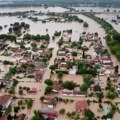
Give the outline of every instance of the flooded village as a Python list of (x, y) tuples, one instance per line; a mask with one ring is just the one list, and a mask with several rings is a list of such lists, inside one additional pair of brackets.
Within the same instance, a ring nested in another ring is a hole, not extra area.
[[(96, 21), (82, 14), (87, 12), (82, 9), (74, 8), (70, 10), (66, 8), (56, 7), (50, 7), (46, 8), (42, 7), (29, 7), (27, 8), (13, 8), (9, 9), (7, 8), (1, 8), (0, 17), (0, 114), (0, 120), (119, 120), (120, 118), (120, 72), (119, 68), (120, 64), (118, 57), (120, 54), (116, 57), (111, 50), (106, 39), (107, 34), (104, 28)], [(106, 8), (102, 11), (97, 9), (97, 11), (93, 11), (96, 17), (100, 17), (112, 24), (114, 29), (120, 32), (118, 28), (120, 27), (119, 19), (120, 15), (119, 10), (117, 10), (113, 18), (113, 9), (111, 9), (111, 13)], [(117, 25), (112, 21), (111, 23), (111, 19), (116, 19)], [(111, 18), (106, 18), (107, 14)], [(90, 8), (90, 14), (92, 8)]]

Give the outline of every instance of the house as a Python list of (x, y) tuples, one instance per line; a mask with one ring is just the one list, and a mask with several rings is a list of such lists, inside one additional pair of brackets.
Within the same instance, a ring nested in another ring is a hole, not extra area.
[(37, 71), (44, 71), (45, 70), (45, 66), (43, 65), (38, 65), (40, 66), (36, 66), (34, 70)]
[(62, 91), (62, 95), (65, 96), (74, 96), (85, 97), (86, 95), (86, 93), (81, 91), (73, 90), (63, 89)]
[(44, 72), (42, 71), (36, 71), (35, 74), (35, 79), (37, 82), (41, 82), (43, 77)]
[(61, 88), (60, 84), (56, 81), (54, 81), (52, 87), (53, 88), (52, 91), (54, 93), (59, 93), (59, 92)]
[(32, 67), (27, 67), (26, 71), (28, 75), (29, 74), (33, 74), (34, 70), (34, 68)]
[(49, 118), (57, 118), (58, 116), (58, 112), (51, 108), (43, 108), (41, 109), (40, 110), (40, 111), (44, 117)]
[(19, 115), (15, 120), (25, 120), (26, 118), (26, 114), (23, 113)]
[(96, 93), (101, 92), (101, 86), (100, 88), (99, 84), (96, 84), (94, 87), (94, 92)]
[(119, 76), (116, 74), (110, 74), (109, 76), (110, 80), (114, 82), (118, 81)]
[(27, 92), (31, 93), (37, 93), (37, 89), (36, 88), (33, 88)]
[(20, 61), (21, 63), (25, 63), (33, 61), (31, 59), (31, 57), (23, 57)]
[(66, 32), (64, 32), (62, 36), (63, 38), (64, 43), (69, 43), (71, 39), (71, 36)]
[(15, 56), (19, 56), (23, 54), (24, 50), (20, 48), (18, 48), (17, 50), (16, 48), (15, 55)]
[(108, 64), (108, 65), (112, 64), (112, 62), (111, 58), (101, 58), (101, 62), (104, 64)]
[(48, 104), (48, 107), (49, 105), (51, 109), (52, 108), (57, 105), (57, 99), (55, 98), (44, 98), (43, 103)]
[(8, 108), (12, 101), (12, 96), (10, 95), (1, 95), (0, 98), (0, 105), (2, 105), (3, 109), (4, 110)]
[(0, 116), (0, 120), (7, 120), (3, 115), (1, 118)]
[(21, 43), (23, 40), (23, 38), (17, 38), (16, 41), (17, 43)]
[(0, 42), (0, 50), (4, 50), (6, 46), (7, 47), (9, 45), (4, 43), (6, 42)]
[(115, 69), (114, 68), (113, 66), (105, 66), (105, 74), (110, 75), (110, 74), (114, 74)]
[(58, 65), (58, 69), (67, 69), (67, 62), (62, 62)]
[(80, 101), (79, 100), (76, 104), (76, 110), (82, 112), (82, 113), (89, 108), (88, 107), (87, 101), (83, 100)]
[(66, 56), (66, 50), (60, 49), (59, 49), (57, 53), (58, 56)]

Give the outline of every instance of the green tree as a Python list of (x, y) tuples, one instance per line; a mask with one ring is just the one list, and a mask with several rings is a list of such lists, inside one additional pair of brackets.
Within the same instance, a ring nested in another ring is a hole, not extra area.
[(60, 115), (61, 114), (65, 114), (65, 109), (63, 108), (59, 110)]
[(72, 52), (72, 56), (77, 56), (77, 52), (73, 51), (75, 52)]
[(86, 110), (84, 114), (85, 118), (85, 120), (94, 120), (95, 115), (94, 114), (89, 108), (88, 110)]
[(72, 81), (65, 81), (62, 85), (65, 89), (72, 90), (75, 88), (76, 84)]
[(27, 107), (28, 109), (32, 107), (33, 103), (33, 100), (31, 99), (30, 98), (27, 102)]
[(50, 79), (46, 79), (45, 81), (45, 85), (46, 84), (49, 86), (53, 84), (53, 81)]
[(56, 69), (56, 65), (52, 65), (48, 68), (52, 70), (50, 71), (54, 71)]
[(35, 115), (30, 119), (33, 120), (44, 120), (41, 112), (39, 111), (35, 111), (34, 113)]
[(50, 94), (53, 88), (51, 87), (53, 86), (47, 86), (45, 89), (45, 94)]
[(41, 98), (40, 96), (40, 100), (42, 103), (45, 98), (43, 95)]
[(104, 96), (103, 92), (98, 92), (97, 95), (98, 98), (101, 99), (104, 97)]
[(84, 22), (83, 25), (83, 27), (89, 27), (89, 24), (86, 22)]
[(21, 88), (19, 91), (20, 96), (21, 95), (23, 95), (23, 90)]
[(110, 99), (114, 99), (118, 96), (116, 92), (111, 92), (110, 90), (107, 94), (107, 97)]
[(80, 86), (80, 90), (84, 92), (87, 92), (88, 88), (88, 85), (85, 83)]
[(57, 75), (58, 78), (61, 79), (63, 78), (63, 73), (61, 72), (60, 71)]

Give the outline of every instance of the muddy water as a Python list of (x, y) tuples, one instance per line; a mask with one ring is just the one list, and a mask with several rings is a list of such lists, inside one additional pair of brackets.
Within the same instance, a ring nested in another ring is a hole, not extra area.
[(25, 11), (29, 11), (33, 10), (39, 12), (64, 12), (69, 10), (61, 7), (50, 7), (46, 8), (42, 7), (7, 7), (5, 8), (0, 8), (0, 13), (11, 12), (15, 12), (22, 11), (20, 12)]
[(104, 19), (105, 20), (111, 24), (114, 28), (115, 29), (119, 32), (120, 32), (120, 22), (117, 24), (116, 24), (110, 21), (113, 20), (111, 19), (117, 20), (117, 17), (115, 16), (120, 15), (120, 12), (119, 14), (115, 13), (113, 14), (96, 14), (96, 16), (97, 16)]
[[(44, 24), (43, 24), (40, 22), (36, 22), (36, 23), (31, 21), (27, 19), (25, 19), (21, 20), (15, 17), (0, 17), (0, 25), (10, 25), (10, 23), (17, 22), (15, 21), (21, 22), (23, 21), (29, 24), (30, 24), (30, 29), (29, 33), (34, 34), (46, 34), (46, 29), (48, 29), (48, 33), (49, 33), (51, 37), (53, 35), (55, 31), (60, 31), (68, 29), (72, 29), (73, 31), (72, 37), (72, 41), (78, 41), (79, 39), (79, 35), (84, 31), (92, 33), (97, 32), (98, 32), (99, 36), (100, 36), (104, 46), (107, 48), (108, 48), (104, 39), (102, 38), (105, 36), (105, 32), (98, 23), (97, 23), (89, 18), (82, 15), (78, 15), (79, 17), (80, 18), (85, 20), (89, 25), (89, 27), (87, 28), (83, 28), (83, 24), (81, 23), (71, 22), (73, 23), (57, 23), (51, 22)], [(44, 95), (44, 91), (45, 87), (44, 80), (50, 77), (50, 71), (49, 66), (53, 64), (54, 64), (54, 59), (56, 58), (56, 54), (58, 49), (57, 42), (59, 38), (55, 38), (57, 39), (54, 41), (50, 40), (50, 43), (48, 47), (50, 48), (50, 47), (54, 48), (53, 53), (53, 55), (45, 72), (42, 83), (34, 83), (36, 84), (29, 83), (27, 84), (26, 82), (26, 86), (36, 87), (38, 90), (42, 90), (38, 92), (37, 95), (26, 95), (26, 97), (30, 98), (34, 98), (35, 100), (32, 108), (28, 116), (29, 118), (27, 119), (31, 120), (30, 119), (33, 115), (33, 111), (36, 109), (40, 109), (42, 107), (40, 103), (39, 98)], [(117, 64), (119, 64), (119, 61), (114, 57), (116, 56), (111, 55), (114, 63)], [(0, 34), (9, 32), (8, 31), (8, 28), (4, 28), (0, 33)], [(25, 82), (19, 84), (22, 86), (24, 86), (25, 84)], [(18, 88), (16, 88), (17, 90), (18, 92)], [(23, 80), (26, 81), (26, 79)], [(114, 119), (117, 120), (119, 119)], [(34, 84), (34, 86), (32, 85)]]

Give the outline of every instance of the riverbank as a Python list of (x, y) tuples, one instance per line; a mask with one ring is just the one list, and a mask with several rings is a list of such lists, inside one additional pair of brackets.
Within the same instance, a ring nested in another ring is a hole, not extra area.
[(120, 33), (119, 33), (114, 29), (112, 25), (107, 22), (103, 19), (97, 17), (93, 14), (88, 13), (84, 13), (82, 14), (94, 20), (101, 25), (102, 28), (105, 29), (106, 33), (106, 37), (105, 38), (107, 43), (109, 47), (111, 52), (118, 58), (119, 61), (120, 59), (120, 43), (119, 45), (120, 40), (119, 42), (120, 37)]

